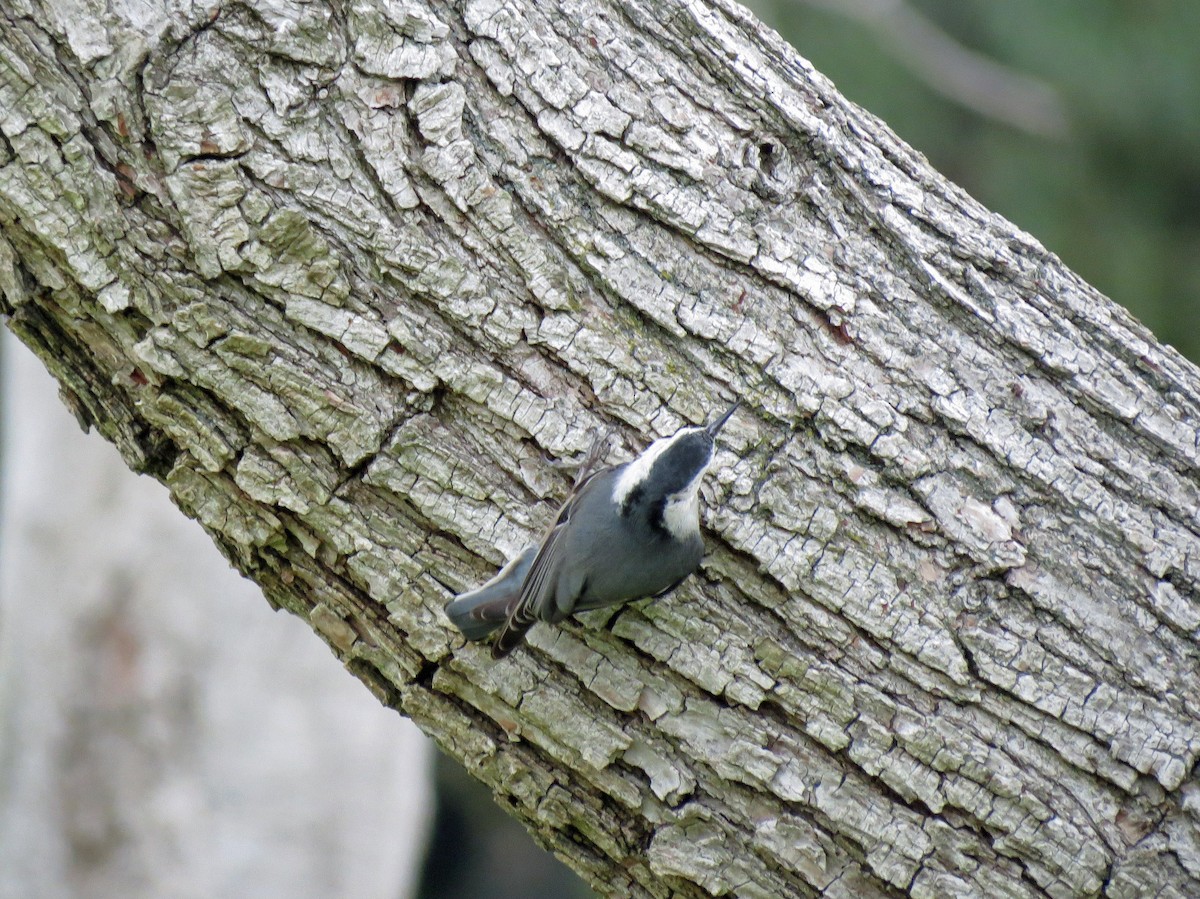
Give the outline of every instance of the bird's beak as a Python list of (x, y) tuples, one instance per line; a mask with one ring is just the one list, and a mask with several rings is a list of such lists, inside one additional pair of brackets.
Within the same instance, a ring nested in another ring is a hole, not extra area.
[(721, 429), (740, 405), (741, 401), (739, 398), (723, 415), (705, 428), (711, 438), (715, 439)]

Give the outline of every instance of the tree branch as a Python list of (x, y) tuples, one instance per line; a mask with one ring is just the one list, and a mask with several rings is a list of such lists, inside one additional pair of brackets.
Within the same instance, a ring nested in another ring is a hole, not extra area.
[[(557, 4), (357, 0), (349, 7), (263, 2), (60, 21), (49, 7), (0, 16), (5, 57), (0, 150), (0, 311), (57, 376), (76, 415), (115, 442), (132, 468), (155, 475), (272, 602), (302, 615), (377, 696), (410, 716), (590, 882), (609, 895), (1132, 895), (1200, 889), (1196, 761), (1200, 746), (1198, 372), (1033, 241), (940, 177), (883, 125), (857, 108), (738, 5), (690, 0)], [(542, 530), (570, 483), (544, 460), (582, 453), (595, 426), (614, 426), (626, 458), (650, 437), (699, 420), (732, 391), (746, 404), (726, 430), (707, 493), (709, 554), (701, 574), (669, 599), (530, 633), (530, 648), (497, 665), (484, 647), (465, 646), (440, 611), (450, 594), (481, 581)]]

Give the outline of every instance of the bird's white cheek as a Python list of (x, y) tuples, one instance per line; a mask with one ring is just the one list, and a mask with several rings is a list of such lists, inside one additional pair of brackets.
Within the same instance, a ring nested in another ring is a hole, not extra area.
[(677, 539), (684, 540), (695, 532), (698, 527), (698, 490), (689, 490), (681, 496), (673, 498), (665, 506), (663, 516), (664, 523), (669, 532)]

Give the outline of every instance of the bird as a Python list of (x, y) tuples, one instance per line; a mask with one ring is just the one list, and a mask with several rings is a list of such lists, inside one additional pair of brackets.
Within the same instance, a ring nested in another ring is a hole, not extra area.
[(699, 527), (699, 487), (715, 453), (715, 439), (740, 404), (740, 400), (707, 426), (688, 426), (655, 441), (630, 462), (582, 472), (541, 542), (528, 546), (482, 586), (454, 597), (444, 608), (447, 615), (468, 640), (481, 641), (493, 636), (492, 655), (499, 660), (514, 650), (536, 622), (558, 623), (575, 613), (668, 594), (698, 568), (705, 550)]

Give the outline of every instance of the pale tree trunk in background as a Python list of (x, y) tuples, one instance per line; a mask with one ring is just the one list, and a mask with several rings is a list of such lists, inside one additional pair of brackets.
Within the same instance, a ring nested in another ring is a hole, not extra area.
[(273, 614), (254, 585), (234, 573), (196, 525), (177, 513), (160, 484), (129, 476), (116, 453), (95, 436), (85, 437), (57, 400), (53, 382), (32, 356), (8, 338), (1, 377), (4, 439), (0, 448), (0, 897), (19, 899), (78, 897), (404, 897), (417, 882), (429, 812), (428, 741), (338, 670), (328, 652), (299, 621)]
[[(0, 18), (4, 57), (0, 154), (0, 301), (14, 328), (63, 382), (75, 413), (117, 444), (130, 467), (156, 476), (272, 601), (305, 617), (382, 701), (407, 713), (590, 882), (611, 896), (790, 895), (1193, 895), (1200, 889), (1200, 657), (1198, 372), (1030, 239), (965, 196), (734, 4), (693, 0), (262, 3), (147, 6), (33, 8)], [(481, 579), (542, 529), (569, 481), (544, 460), (582, 452), (595, 426), (615, 425), (623, 454), (717, 408), (733, 393), (747, 402), (726, 429), (707, 495), (710, 550), (702, 574), (666, 601), (627, 608), (602, 627), (534, 628), (530, 648), (499, 664), (459, 639), (440, 611), (449, 594)]]

